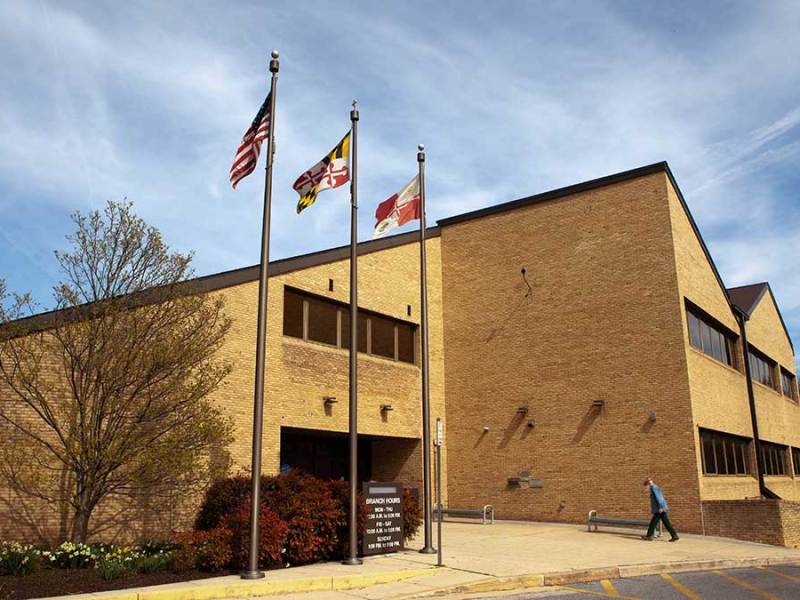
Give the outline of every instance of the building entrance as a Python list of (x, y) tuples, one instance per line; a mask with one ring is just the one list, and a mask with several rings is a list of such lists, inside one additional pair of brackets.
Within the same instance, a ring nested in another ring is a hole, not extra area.
[[(323, 479), (349, 479), (349, 436), (344, 433), (291, 428), (281, 428), (280, 460), (282, 472), (294, 468)], [(358, 460), (358, 481), (367, 481), (372, 479), (372, 440), (359, 435)]]

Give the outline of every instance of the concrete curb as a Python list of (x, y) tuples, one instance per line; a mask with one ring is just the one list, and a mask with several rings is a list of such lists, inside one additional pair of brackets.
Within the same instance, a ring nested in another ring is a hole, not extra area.
[(156, 586), (55, 597), (48, 600), (63, 600), (68, 598), (72, 600), (206, 600), (320, 591), (337, 591), (362, 588), (380, 584), (390, 583), (436, 573), (436, 566), (398, 571), (348, 576), (324, 576), (299, 579), (278, 580), (266, 578), (261, 580), (247, 581), (232, 577), (224, 581), (214, 580), (197, 580)]
[(787, 558), (766, 558), (728, 559), (697, 561), (682, 561), (623, 566), (573, 570), (540, 574), (532, 574), (502, 577), (492, 577), (473, 582), (435, 590), (423, 595), (464, 594), (495, 592), (546, 586), (555, 586), (596, 581), (606, 579), (619, 579), (669, 573), (783, 565), (789, 564), (800, 565), (800, 561), (795, 557)]

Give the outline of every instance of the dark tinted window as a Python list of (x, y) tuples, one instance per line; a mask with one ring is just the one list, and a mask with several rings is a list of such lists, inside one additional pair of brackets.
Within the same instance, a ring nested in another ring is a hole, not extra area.
[(307, 298), (308, 306), (308, 340), (320, 342), (332, 345), (337, 345), (337, 338), (338, 306), (334, 304), (309, 297)]
[(735, 475), (747, 475), (749, 471), (747, 457), (750, 440), (741, 437), (702, 429), (700, 433), (701, 439), (704, 474)]
[(750, 348), (749, 355), (751, 374), (753, 380), (773, 388), (777, 389), (773, 376), (773, 369), (775, 365), (774, 361), (752, 348)]
[(762, 441), (760, 445), (763, 464), (763, 475), (778, 475), (776, 476), (786, 475), (786, 452), (787, 448), (784, 446)]
[(687, 318), (691, 345), (697, 349), (725, 364), (733, 365), (731, 349), (735, 339), (709, 318), (687, 307)]
[(303, 338), (303, 304), (304, 300), (303, 296), (289, 290), (285, 290), (284, 297), (283, 331), (284, 335)]
[(371, 353), (376, 355), (395, 359), (395, 326), (393, 321), (376, 316), (370, 316), (371, 326)]
[(398, 343), (398, 360), (409, 363), (414, 363), (414, 327), (410, 325), (402, 323), (397, 323)]
[(781, 379), (782, 389), (784, 396), (795, 399), (794, 384), (794, 376), (786, 370), (781, 369)]
[[(358, 341), (358, 352), (367, 353), (367, 335), (368, 331), (367, 324), (367, 316), (362, 312), (358, 312), (358, 329), (357, 333)], [(349, 307), (342, 310), (342, 347), (350, 349), (350, 316)]]
[(800, 449), (796, 448), (792, 448), (792, 455), (794, 471), (794, 475), (800, 475)]

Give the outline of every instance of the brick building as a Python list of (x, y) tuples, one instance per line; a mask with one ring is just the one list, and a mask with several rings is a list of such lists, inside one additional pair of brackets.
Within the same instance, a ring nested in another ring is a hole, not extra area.
[[(641, 482), (649, 474), (664, 487), (676, 526), (683, 531), (720, 533), (720, 511), (753, 510), (752, 506), (727, 502), (773, 493), (785, 500), (800, 500), (800, 414), (793, 347), (768, 283), (726, 289), (667, 164), (661, 163), (441, 220), (428, 233), (431, 415), (445, 420), (444, 493), (450, 506), (471, 508), (491, 502), (500, 518), (582, 522), (590, 509), (623, 517), (642, 517), (649, 507)], [(349, 248), (342, 247), (274, 262), (270, 267), (263, 464), (266, 474), (295, 466), (328, 478), (346, 476)], [(359, 244), (359, 388), (360, 478), (421, 483), (421, 434), (419, 352), (419, 235), (413, 232)], [(236, 470), (249, 468), (258, 268), (250, 267), (198, 279), (204, 293), (224, 295), (233, 326), (222, 351), (235, 369), (215, 398), (236, 421), (236, 440), (229, 450)], [(0, 537), (11, 537), (13, 516), (0, 514)], [(181, 526), (181, 518), (162, 510), (163, 526)], [(756, 474), (758, 461), (765, 466), (762, 488)]]

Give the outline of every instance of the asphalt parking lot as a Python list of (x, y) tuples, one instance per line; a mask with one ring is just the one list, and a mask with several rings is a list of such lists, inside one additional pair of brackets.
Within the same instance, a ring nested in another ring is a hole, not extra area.
[(523, 600), (529, 599), (552, 598), (575, 600), (596, 597), (622, 598), (646, 600), (732, 600), (737, 599), (800, 600), (800, 566), (776, 566), (767, 568), (753, 568), (670, 574), (557, 586), (545, 591), (538, 590), (504, 597), (508, 599)]

